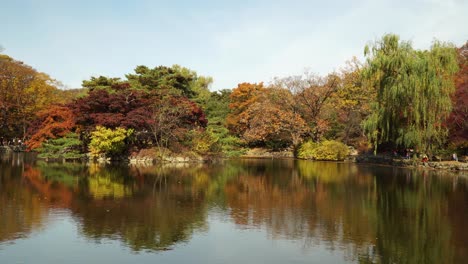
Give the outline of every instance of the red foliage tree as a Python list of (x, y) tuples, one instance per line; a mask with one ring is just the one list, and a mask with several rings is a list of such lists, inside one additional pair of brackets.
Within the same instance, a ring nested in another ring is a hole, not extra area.
[(92, 130), (98, 125), (110, 128), (122, 127), (127, 128), (132, 128), (136, 130), (141, 130), (148, 129), (147, 125), (150, 114), (148, 110), (150, 103), (149, 93), (139, 90), (130, 89), (127, 84), (118, 84), (110, 90), (106, 89), (95, 89), (89, 92), (87, 96), (76, 100), (69, 105), (77, 117), (77, 124), (81, 126), (85, 132)]
[(207, 124), (207, 120), (203, 111), (198, 105), (183, 96), (178, 96), (168, 95), (170, 96), (161, 97), (154, 101), (151, 108), (152, 109), (151, 118), (148, 123), (153, 136), (153, 138), (159, 147), (169, 147), (170, 143), (173, 142), (181, 141), (186, 133), (190, 130), (198, 128), (204, 128)]
[(452, 98), (453, 106), (452, 112), (447, 122), (449, 129), (449, 142), (459, 148), (468, 149), (468, 80), (468, 42), (459, 49), (459, 65), (460, 69), (458, 73), (456, 74), (455, 79), (456, 90)]

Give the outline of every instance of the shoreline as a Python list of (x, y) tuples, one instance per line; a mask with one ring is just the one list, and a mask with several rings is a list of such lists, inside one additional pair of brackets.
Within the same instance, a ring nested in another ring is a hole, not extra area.
[[(107, 158), (89, 159), (67, 159), (59, 158), (55, 159), (34, 157), (35, 160), (41, 160), (47, 162), (77, 162), (106, 163), (110, 164), (115, 163), (125, 163), (131, 165), (142, 165), (171, 164), (210, 163), (217, 160), (236, 159), (287, 159), (308, 160), (295, 158), (292, 151), (284, 151), (274, 152), (256, 149), (249, 151), (243, 155), (234, 158), (224, 157), (221, 155), (209, 155), (205, 156), (183, 155), (183, 154), (171, 156), (152, 156), (148, 155), (142, 156), (130, 156), (116, 160), (112, 160)], [(439, 170), (457, 172), (468, 172), (468, 162), (454, 161), (431, 161), (423, 162), (417, 159), (407, 159), (385, 155), (362, 154), (351, 156), (347, 159), (339, 161), (328, 161), (331, 162), (349, 162), (359, 164), (363, 164), (382, 165), (399, 168), (418, 168), (432, 170)], [(6, 149), (0, 149), (0, 154), (19, 153), (14, 151), (1, 151)], [(313, 161), (322, 161), (320, 160), (310, 160)]]
[(407, 168), (420, 168), (434, 170), (442, 170), (456, 172), (461, 172), (468, 171), (468, 163), (459, 161), (431, 161), (423, 162), (417, 159), (411, 159), (397, 158), (389, 156), (381, 155), (367, 155), (365, 154), (356, 156), (354, 162), (362, 164), (367, 164), (386, 165), (394, 167)]

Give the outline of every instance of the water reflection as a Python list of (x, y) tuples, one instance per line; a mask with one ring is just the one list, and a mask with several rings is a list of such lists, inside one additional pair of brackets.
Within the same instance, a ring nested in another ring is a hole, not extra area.
[(156, 251), (173, 249), (182, 242), (189, 243), (195, 234), (210, 234), (210, 214), (222, 214), (239, 229), (264, 230), (269, 239), (298, 241), (304, 250), (314, 250), (319, 244), (331, 252), (344, 252), (347, 261), (366, 263), (458, 263), (467, 258), (468, 230), (465, 226), (468, 219), (468, 186), (465, 178), (432, 171), (398, 169), (389, 167), (359, 166), (347, 163), (324, 163), (304, 161), (239, 160), (207, 165), (196, 165), (179, 168), (168, 166), (139, 167), (86, 165), (80, 164), (13, 163), (4, 159), (0, 165), (1, 174), (0, 183), (0, 241), (13, 240), (47, 223), (43, 220), (49, 208), (60, 208), (68, 210), (77, 223), (80, 234), (92, 242), (106, 239), (119, 240), (135, 252), (145, 250)]
[(22, 155), (15, 154), (7, 156), (1, 156), (0, 169), (0, 243), (7, 241), (25, 237), (31, 232), (41, 227), (44, 220), (46, 209), (41, 206), (40, 198), (28, 189), (21, 177), (24, 170), (24, 165)]

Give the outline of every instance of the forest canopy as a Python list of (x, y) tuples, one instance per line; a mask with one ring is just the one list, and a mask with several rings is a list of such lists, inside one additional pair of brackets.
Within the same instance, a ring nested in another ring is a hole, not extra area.
[(28, 150), (43, 152), (57, 139), (73, 139), (73, 148), (63, 148), (80, 154), (91, 153), (113, 157), (125, 156), (152, 149), (199, 155), (237, 156), (248, 148), (264, 148), (272, 150), (291, 150), (297, 153), (318, 153), (313, 155), (300, 155), (319, 157), (330, 149), (340, 149), (340, 153), (330, 153), (329, 157), (342, 159), (342, 153), (347, 153), (341, 145), (356, 149), (361, 152), (376, 151), (381, 152), (412, 148), (422, 153), (434, 154), (443, 150), (465, 154), (468, 146), (467, 108), (468, 102), (467, 44), (458, 48), (449, 43), (435, 41), (427, 51), (414, 49), (411, 43), (400, 39), (398, 35), (388, 34), (364, 48), (365, 62), (351, 58), (342, 69), (322, 76), (308, 72), (296, 75), (276, 78), (269, 83), (239, 83), (236, 88), (210, 92), (212, 78), (178, 65), (149, 67), (141, 64), (123, 78), (117, 77), (95, 76), (83, 81), (81, 89), (61, 90), (60, 84), (50, 76), (4, 54), (0, 54), (0, 133), (2, 144), (16, 144), (26, 142)]

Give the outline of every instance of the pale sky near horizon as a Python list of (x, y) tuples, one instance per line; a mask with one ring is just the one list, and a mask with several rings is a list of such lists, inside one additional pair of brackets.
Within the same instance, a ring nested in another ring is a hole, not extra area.
[(360, 0), (356, 1), (336, 0), (321, 1), (291, 0), (286, 1), (248, 0), (226, 1), (202, 0), (198, 1), (104, 0), (61, 1), (57, 0), (0, 0), (0, 45), (5, 48), (4, 53), (24, 62), (62, 82), (68, 88), (81, 87), (82, 80), (95, 76), (123, 77), (138, 65), (157, 66), (178, 64), (196, 71), (200, 75), (214, 77), (213, 90), (234, 88), (241, 82), (268, 82), (274, 78), (300, 74), (306, 69), (319, 74), (326, 74), (343, 66), (345, 62), (355, 56), (362, 59), (364, 46), (387, 33), (396, 33), (404, 40), (410, 40), (415, 48), (428, 49), (434, 39), (451, 42), (460, 47), (468, 40), (468, 0)]

